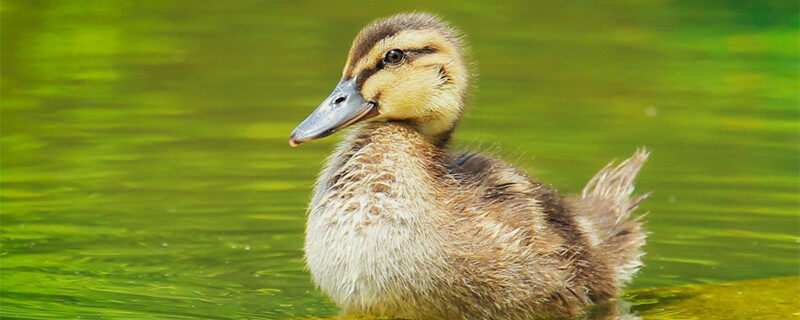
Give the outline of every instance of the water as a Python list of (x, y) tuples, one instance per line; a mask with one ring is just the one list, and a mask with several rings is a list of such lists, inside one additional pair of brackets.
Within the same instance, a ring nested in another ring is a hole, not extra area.
[(633, 289), (653, 288), (799, 275), (798, 254), (799, 159), (797, 2), (785, 1), (638, 2), (617, 0), (597, 3), (550, 1), (508, 3), (500, 5), (458, 1), (439, 3), (380, 2), (359, 4), (311, 2), (274, 3), (232, 2), (3, 1), (2, 14), (2, 223), (0, 227), (0, 317), (48, 319), (79, 318), (294, 318), (336, 315), (336, 308), (312, 286), (302, 260), (304, 213), (314, 178), (338, 135), (293, 149), (287, 145), (287, 134), (324, 98), (337, 81), (352, 38), (369, 20), (413, 8), (441, 13), (468, 34), (478, 73), (469, 112), (455, 136), (457, 147), (488, 149), (565, 192), (577, 192), (594, 173), (611, 160), (629, 156), (638, 145), (652, 149), (652, 158), (640, 176), (638, 190), (655, 192), (641, 207), (649, 212), (646, 266), (631, 285)]

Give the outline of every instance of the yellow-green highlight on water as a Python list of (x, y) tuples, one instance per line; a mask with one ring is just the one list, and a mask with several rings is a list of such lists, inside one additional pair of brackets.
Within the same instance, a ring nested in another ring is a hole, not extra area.
[[(798, 2), (788, 1), (510, 1), (496, 4), (476, 1), (331, 3), (326, 2), (52, 1), (9, 0), (2, 3), (0, 187), (0, 317), (7, 319), (275, 319), (334, 316), (339, 311), (313, 287), (301, 258), (306, 205), (315, 176), (339, 135), (290, 149), (286, 141), (291, 130), (326, 96), (338, 78), (354, 34), (373, 18), (416, 9), (439, 13), (467, 34), (478, 73), (467, 113), (455, 135), (456, 146), (490, 150), (565, 193), (576, 193), (604, 163), (630, 155), (636, 147), (647, 146), (653, 156), (639, 176), (637, 192), (655, 192), (642, 206), (650, 233), (644, 267), (631, 285), (633, 311), (646, 318), (682, 319), (683, 313), (658, 313), (661, 308), (700, 309), (678, 301), (706, 301), (724, 304), (738, 289), (721, 284), (707, 300), (652, 298), (645, 290), (679, 286), (798, 276), (800, 133), (798, 86)], [(766, 298), (752, 307), (796, 318), (780, 301)]]
[(783, 277), (716, 284), (681, 286), (635, 290), (626, 294), (624, 298), (633, 304), (632, 312), (644, 319), (660, 320), (685, 319), (723, 320), (736, 319), (788, 319), (800, 317), (800, 277)]

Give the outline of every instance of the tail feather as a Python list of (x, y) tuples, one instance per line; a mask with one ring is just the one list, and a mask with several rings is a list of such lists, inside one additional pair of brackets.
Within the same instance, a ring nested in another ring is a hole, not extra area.
[(645, 235), (641, 230), (641, 216), (631, 219), (631, 215), (641, 201), (649, 197), (649, 193), (635, 197), (631, 197), (634, 190), (633, 182), (636, 176), (648, 158), (649, 152), (644, 149), (639, 149), (629, 158), (618, 164), (611, 162), (591, 179), (583, 190), (580, 201), (580, 213), (592, 226), (591, 230), (600, 250), (611, 262), (621, 280), (628, 281), (641, 265), (641, 247), (645, 242)]
[[(598, 198), (607, 199), (615, 202), (619, 208), (629, 209), (624, 205), (631, 202), (634, 207), (640, 201), (645, 198), (637, 196), (636, 201), (631, 201), (630, 196), (634, 190), (633, 181), (649, 156), (649, 152), (644, 149), (640, 149), (635, 152), (633, 156), (627, 159), (615, 166), (613, 161), (597, 173), (587, 184), (582, 193), (582, 198)], [(617, 213), (623, 215), (630, 212), (628, 209)]]

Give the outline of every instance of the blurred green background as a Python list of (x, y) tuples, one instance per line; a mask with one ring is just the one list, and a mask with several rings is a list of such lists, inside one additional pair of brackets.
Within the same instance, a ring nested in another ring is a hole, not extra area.
[(302, 259), (305, 206), (321, 163), (341, 134), (291, 149), (287, 135), (330, 91), (337, 81), (353, 36), (372, 19), (412, 9), (438, 13), (468, 34), (478, 75), (467, 115), (455, 136), (455, 147), (492, 151), (567, 194), (577, 192), (593, 174), (611, 160), (627, 157), (639, 146), (647, 146), (653, 153), (638, 182), (640, 192), (655, 191), (641, 207), (649, 213), (645, 266), (630, 286), (634, 289), (799, 275), (798, 244), (800, 193), (800, 126), (798, 106), (798, 3), (794, 1), (557, 1), (485, 3), (473, 1), (420, 2), (86, 1), (2, 1), (2, 189), (0, 237), (0, 316), (7, 319), (124, 318), (287, 318), (336, 315), (336, 308), (313, 287)]

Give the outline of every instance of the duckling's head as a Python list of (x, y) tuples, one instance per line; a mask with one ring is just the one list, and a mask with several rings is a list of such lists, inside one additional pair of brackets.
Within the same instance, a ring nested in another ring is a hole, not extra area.
[(292, 146), (308, 141), (324, 137), (355, 123), (363, 121), (401, 121), (407, 123), (435, 143), (445, 143), (460, 117), (463, 108), (469, 76), (463, 57), (463, 46), (459, 33), (434, 15), (422, 13), (406, 13), (373, 22), (359, 33), (352, 45), (343, 71), (342, 78), (333, 91), (308, 118), (303, 121), (291, 134), (289, 142)]

